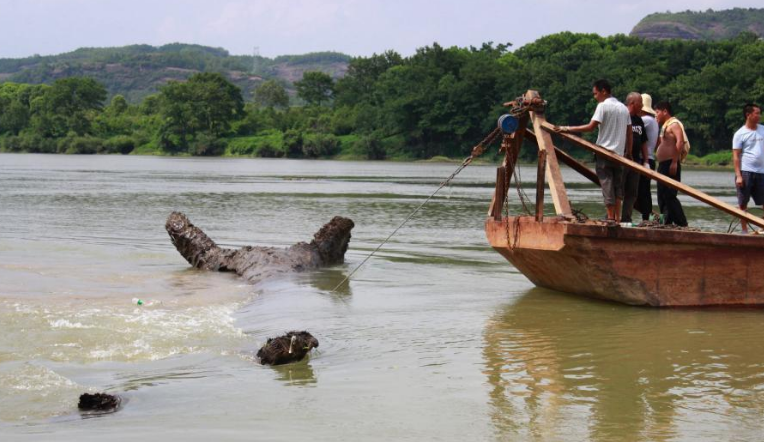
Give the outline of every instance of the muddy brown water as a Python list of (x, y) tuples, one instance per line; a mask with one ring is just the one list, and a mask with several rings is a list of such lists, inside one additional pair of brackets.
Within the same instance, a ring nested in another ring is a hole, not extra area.
[[(592, 301), (535, 287), (486, 245), (482, 224), (492, 192), (493, 166), (470, 166), (439, 194), (337, 293), (331, 290), (457, 167), (453, 164), (356, 163), (325, 161), (21, 155), (0, 155), (0, 429), (4, 440), (136, 440), (306, 440), (758, 440), (764, 429), (764, 311), (756, 309), (656, 310)], [(172, 210), (181, 210), (222, 246), (264, 245), (281, 247), (305, 240), (334, 215), (350, 216), (356, 223), (346, 265), (309, 273), (274, 278), (254, 286), (232, 275), (193, 271), (169, 242), (163, 223)], [(309, 330), (321, 343), (306, 362), (278, 367), (256, 365), (254, 354), (265, 339), (293, 329)], [(119, 393), (125, 399), (120, 412), (89, 419), (79, 417), (76, 398), (84, 391)], [(735, 201), (730, 172), (686, 171), (685, 181), (726, 201)], [(573, 205), (593, 216), (603, 216), (599, 191), (566, 170)], [(730, 217), (684, 199), (692, 225), (726, 231)], [(533, 200), (534, 167), (523, 168), (527, 194)], [(512, 210), (521, 209), (512, 190)]]

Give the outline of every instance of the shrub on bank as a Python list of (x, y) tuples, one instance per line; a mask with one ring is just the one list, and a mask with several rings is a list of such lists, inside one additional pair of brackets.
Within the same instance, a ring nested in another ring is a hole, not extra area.
[(339, 152), (339, 139), (334, 135), (322, 133), (316, 133), (305, 136), (302, 149), (304, 157), (310, 158), (314, 158), (331, 156)]
[(302, 156), (303, 141), (303, 133), (296, 129), (288, 129), (283, 136), (283, 155), (288, 158), (298, 158)]
[(277, 130), (266, 130), (255, 136), (237, 137), (226, 139), (227, 145), (225, 151), (225, 155), (232, 156), (267, 157), (266, 158), (280, 157), (284, 156), (284, 141), (285, 135)]
[(98, 138), (87, 136), (68, 135), (68, 136), (58, 139), (56, 149), (58, 153), (75, 154), (91, 154), (102, 153), (104, 150), (104, 141)]
[(106, 140), (104, 144), (104, 149), (105, 153), (124, 154), (128, 154), (132, 152), (136, 147), (136, 143), (132, 136), (124, 135), (117, 135)]
[(223, 154), (226, 148), (226, 144), (225, 141), (215, 136), (206, 134), (199, 135), (190, 145), (189, 152), (190, 153), (195, 156), (219, 156)]
[(376, 133), (365, 135), (356, 138), (352, 145), (352, 152), (364, 159), (373, 160), (384, 160), (386, 157), (386, 153), (380, 136)]
[(0, 138), (0, 150), (7, 152), (50, 153), (56, 153), (56, 141), (53, 139), (43, 137), (37, 134), (23, 133), (15, 137), (11, 135)]

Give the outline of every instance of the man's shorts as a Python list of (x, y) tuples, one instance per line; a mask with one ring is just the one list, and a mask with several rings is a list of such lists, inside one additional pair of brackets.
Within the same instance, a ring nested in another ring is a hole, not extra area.
[(754, 203), (759, 206), (764, 205), (764, 174), (760, 173), (745, 171), (741, 171), (744, 183), (742, 187), (736, 187), (737, 193), (738, 203), (740, 207), (746, 207), (751, 197), (753, 197)]
[(597, 156), (596, 165), (596, 173), (600, 181), (605, 205), (615, 205), (617, 199), (623, 200), (624, 196), (623, 175), (623, 168), (620, 164), (616, 164), (606, 159)]

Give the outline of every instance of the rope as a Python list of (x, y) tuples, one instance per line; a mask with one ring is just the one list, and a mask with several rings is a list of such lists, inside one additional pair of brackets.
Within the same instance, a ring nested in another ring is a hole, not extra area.
[(362, 266), (385, 244), (429, 201), (459, 173), (471, 163), (473, 159), (472, 154), (463, 161), (463, 162), (446, 180), (442, 182), (438, 188), (422, 203), (375, 249), (347, 276), (331, 291), (336, 291), (341, 286), (346, 283), (357, 270)]
[[(332, 290), (333, 292), (348, 281), (355, 272), (361, 267), (385, 244), (428, 202), (459, 173), (472, 162), (473, 159), (483, 153), (485, 150), (502, 132), (500, 128), (496, 128), (474, 147), (470, 156), (466, 158), (460, 166), (421, 204), (378, 246), (346, 277)], [(523, 113), (528, 111), (531, 105), (538, 104), (536, 101), (524, 102), (521, 96), (512, 104), (510, 112), (513, 116), (518, 116)], [(527, 208), (521, 196), (526, 212), (530, 213)], [(517, 174), (517, 167), (515, 167), (515, 174)]]

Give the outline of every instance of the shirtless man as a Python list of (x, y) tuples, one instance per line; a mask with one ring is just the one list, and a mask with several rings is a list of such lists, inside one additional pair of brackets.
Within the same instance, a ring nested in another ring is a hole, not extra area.
[[(681, 126), (675, 118), (673, 123), (671, 106), (668, 102), (662, 102), (655, 105), (656, 120), (662, 127), (657, 149), (655, 154), (658, 165), (658, 172), (672, 178), (677, 181), (681, 181), (681, 169), (680, 160), (685, 141), (684, 134)], [(664, 224), (674, 224), (678, 226), (687, 226), (687, 221), (681, 204), (677, 197), (678, 191), (659, 182), (657, 186), (658, 205), (663, 218)]]

